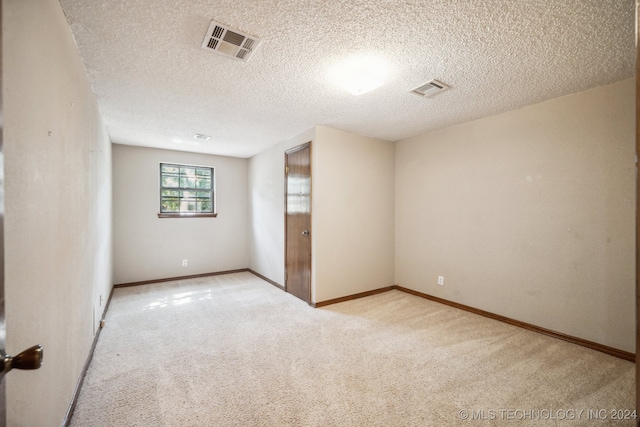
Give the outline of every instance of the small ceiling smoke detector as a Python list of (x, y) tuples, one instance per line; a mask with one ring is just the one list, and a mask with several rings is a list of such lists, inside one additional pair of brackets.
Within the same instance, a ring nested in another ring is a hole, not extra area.
[(209, 140), (210, 138), (210, 136), (202, 134), (195, 134), (194, 137), (194, 139), (205, 140)]
[(451, 88), (438, 80), (432, 80), (419, 86), (411, 90), (410, 93), (425, 97), (429, 97), (441, 92), (445, 90)]
[(260, 39), (211, 20), (210, 24), (201, 47), (204, 49), (238, 60), (247, 61), (260, 42)]

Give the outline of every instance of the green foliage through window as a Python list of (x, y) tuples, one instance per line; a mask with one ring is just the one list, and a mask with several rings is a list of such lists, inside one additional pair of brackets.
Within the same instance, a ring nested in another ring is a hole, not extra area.
[(208, 167), (161, 163), (160, 166), (160, 177), (161, 185), (160, 187), (161, 213), (191, 214), (204, 213), (214, 213), (214, 169)]

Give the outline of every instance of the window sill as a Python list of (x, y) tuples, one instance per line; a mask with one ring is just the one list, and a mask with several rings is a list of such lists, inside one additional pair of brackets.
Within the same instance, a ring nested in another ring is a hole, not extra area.
[(218, 213), (158, 213), (158, 218), (194, 218), (213, 217), (217, 217)]

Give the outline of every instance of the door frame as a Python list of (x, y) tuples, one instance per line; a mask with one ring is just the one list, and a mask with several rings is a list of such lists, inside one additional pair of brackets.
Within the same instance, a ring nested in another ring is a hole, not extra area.
[[(5, 349), (6, 328), (5, 313), (5, 284), (4, 229), (4, 211), (5, 213), (4, 201), (4, 129), (5, 124), (0, 127), (0, 162), (2, 165), (0, 169), (0, 348)], [(0, 381), (0, 427), (5, 427), (7, 422), (6, 413), (6, 383), (3, 372)], [(0, 110), (0, 115), (4, 114), (4, 107), (3, 96), (4, 84), (1, 77), (4, 73), (3, 54), (3, 36), (4, 28), (0, 32)], [(0, 22), (2, 22), (3, 1), (0, 0)]]
[(312, 141), (310, 141), (286, 150), (284, 153), (284, 244), (284, 289), (288, 294), (288, 273), (287, 269), (288, 253), (288, 193), (288, 155), (295, 153), (304, 149), (309, 148), (309, 174), (310, 178), (309, 189), (309, 219), (310, 223), (309, 228), (311, 241), (310, 242), (309, 254), (310, 258), (309, 263), (309, 293), (307, 303), (312, 305), (312, 288), (313, 284), (312, 275), (312, 269), (313, 259), (312, 255), (313, 245), (312, 218), (312, 191), (312, 174), (313, 170), (312, 161)]
[[(635, 30), (636, 52), (636, 93), (635, 104), (636, 126), (636, 154), (635, 158), (636, 170), (636, 250), (635, 258), (636, 276), (636, 354), (636, 410), (640, 412), (640, 181), (638, 178), (638, 156), (640, 156), (640, 56), (640, 32), (638, 28), (640, 24), (640, 0), (636, 0), (636, 26)], [(640, 417), (637, 422), (637, 426), (640, 427)]]

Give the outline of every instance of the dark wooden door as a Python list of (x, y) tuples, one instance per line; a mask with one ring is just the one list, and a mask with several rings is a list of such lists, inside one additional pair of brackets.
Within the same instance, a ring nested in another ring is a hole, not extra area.
[(291, 149), (285, 152), (285, 268), (285, 290), (306, 302), (311, 303), (311, 142)]

